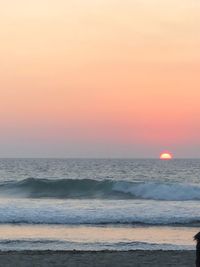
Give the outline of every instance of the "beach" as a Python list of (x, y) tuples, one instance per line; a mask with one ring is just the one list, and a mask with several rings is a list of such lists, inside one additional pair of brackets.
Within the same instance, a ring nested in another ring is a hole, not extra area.
[(164, 0), (136, 1), (82, 0), (69, 1), (63, 0), (11, 0), (0, 2), (0, 36), (1, 40), (0, 49), (0, 177), (0, 267), (168, 267), (195, 267), (200, 257), (200, 104), (200, 81), (199, 77), (200, 57), (200, 1)]
[(145, 266), (152, 267), (165, 267), (170, 266), (191, 267), (195, 266), (195, 251), (163, 251), (159, 250), (155, 251), (147, 251), (138, 250), (134, 251), (125, 251), (121, 252), (113, 251), (86, 251), (27, 251), (15, 252), (17, 251), (0, 252), (0, 267), (13, 267), (17, 266), (24, 267), (31, 267), (35, 266), (40, 267), (60, 267), (64, 266), (71, 267), (109, 267), (113, 266), (118, 267), (141, 267)]

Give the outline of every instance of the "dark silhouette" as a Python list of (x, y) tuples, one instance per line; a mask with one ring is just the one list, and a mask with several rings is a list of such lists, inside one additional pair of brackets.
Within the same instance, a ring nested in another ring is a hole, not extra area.
[(198, 233), (194, 236), (194, 240), (197, 242), (196, 247), (196, 267), (200, 267), (200, 232)]

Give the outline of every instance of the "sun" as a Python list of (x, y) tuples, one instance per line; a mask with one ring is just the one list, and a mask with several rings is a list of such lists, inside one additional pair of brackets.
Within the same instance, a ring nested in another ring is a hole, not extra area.
[(160, 154), (160, 159), (163, 160), (171, 160), (173, 157), (172, 153), (168, 152), (164, 152)]

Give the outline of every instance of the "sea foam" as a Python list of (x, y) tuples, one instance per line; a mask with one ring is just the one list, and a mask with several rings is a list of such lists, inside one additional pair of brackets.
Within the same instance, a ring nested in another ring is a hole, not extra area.
[(93, 225), (118, 224), (133, 225), (131, 224), (154, 225), (169, 225), (173, 224), (190, 225), (200, 225), (200, 202), (194, 201), (179, 202), (169, 201), (168, 202), (151, 200), (106, 200), (90, 199), (86, 200), (58, 199), (44, 199), (41, 201), (37, 199), (5, 199), (1, 199), (0, 212), (0, 223), (31, 224), (63, 224), (76, 225), (89, 224)]

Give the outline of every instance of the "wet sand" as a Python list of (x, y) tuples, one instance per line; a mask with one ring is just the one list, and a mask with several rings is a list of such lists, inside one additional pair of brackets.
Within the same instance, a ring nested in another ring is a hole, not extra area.
[(90, 252), (78, 251), (23, 251), (19, 252), (13, 251), (8, 252), (0, 252), (0, 267), (14, 267), (18, 266), (23, 267), (63, 267), (61, 266), (70, 267), (109, 267), (113, 266), (118, 267), (140, 267), (144, 266), (153, 267), (168, 267), (166, 266), (194, 267), (195, 257), (195, 251), (129, 251), (125, 252), (109, 251)]

